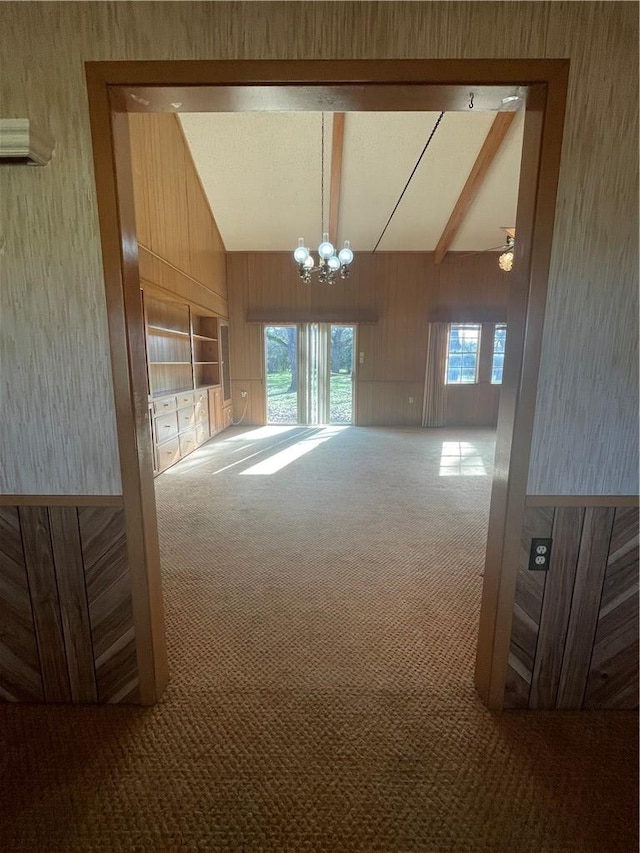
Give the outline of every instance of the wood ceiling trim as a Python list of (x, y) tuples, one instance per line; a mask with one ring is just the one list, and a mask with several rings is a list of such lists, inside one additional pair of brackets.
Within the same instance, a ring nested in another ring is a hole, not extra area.
[(486, 177), (489, 169), (503, 142), (516, 114), (515, 112), (504, 112), (497, 114), (486, 137), (478, 156), (450, 216), (436, 247), (434, 255), (434, 264), (440, 264), (444, 258), (463, 222)]
[(341, 189), (344, 139), (344, 131), (345, 113), (335, 113), (333, 117), (333, 126), (331, 156), (331, 163), (329, 209), (329, 239), (336, 247), (338, 238), (339, 208)]

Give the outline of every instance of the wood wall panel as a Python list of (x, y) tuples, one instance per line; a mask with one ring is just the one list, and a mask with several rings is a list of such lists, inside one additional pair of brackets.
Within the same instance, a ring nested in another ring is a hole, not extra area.
[(78, 510), (73, 507), (49, 507), (48, 511), (54, 563), (56, 567), (56, 577), (71, 697), (73, 702), (95, 702), (97, 698), (96, 679), (94, 667), (94, 654), (89, 617), (86, 584), (78, 521)]
[(41, 702), (44, 697), (38, 650), (18, 512), (17, 507), (0, 507), (0, 699), (7, 701), (22, 701)]
[(123, 509), (118, 507), (85, 505), (81, 506), (38, 506), (0, 507), (0, 700), (11, 701), (92, 703), (101, 702), (138, 702), (138, 674)]
[(138, 683), (134, 625), (131, 598), (131, 584), (127, 559), (123, 510), (103, 507), (82, 507), (78, 513), (94, 654), (99, 702), (136, 701)]
[(191, 264), (189, 238), (189, 215), (186, 184), (187, 162), (186, 149), (173, 115), (169, 114), (136, 115), (129, 116), (133, 186), (136, 209), (136, 225), (139, 243), (180, 270), (191, 273)]
[(161, 292), (165, 292), (228, 317), (225, 248), (196, 171), (178, 119), (174, 114), (130, 114), (129, 119), (133, 187), (141, 280)]
[(145, 291), (151, 293), (160, 299), (184, 301), (227, 318), (228, 314), (228, 304), (227, 300), (209, 290), (202, 284), (170, 266), (160, 258), (153, 255), (141, 246), (139, 246), (139, 268), (141, 284)]
[(497, 422), (501, 386), (487, 382), (482, 382), (471, 386), (445, 386), (445, 421), (444, 426), (465, 426), (474, 427), (495, 426)]
[[(265, 423), (265, 386), (262, 380), (240, 380), (231, 382), (231, 386), (234, 421), (241, 420), (242, 425), (261, 425)], [(243, 390), (247, 392), (246, 404), (240, 393)]]
[(590, 664), (597, 624), (601, 593), (606, 569), (615, 510), (611, 507), (586, 507), (576, 570), (576, 575), (556, 704), (560, 708), (573, 708), (582, 706)]
[[(373, 381), (357, 382), (357, 413), (356, 426), (416, 426), (416, 418), (420, 423), (422, 414), (422, 401), (423, 383), (416, 383)], [(408, 401), (413, 397), (413, 403)]]
[[(4, 168), (0, 175), (0, 196), (12, 200), (12, 215), (6, 220), (2, 275), (3, 352), (2, 399), (12, 401), (12, 416), (2, 433), (0, 489), (13, 494), (118, 494), (120, 485), (84, 71), (84, 62), (93, 59), (253, 59), (570, 57), (571, 73), (538, 404), (530, 488), (536, 494), (636, 494), (637, 402), (633, 348), (637, 292), (637, 8), (632, 3), (197, 3), (162, 4), (130, 4), (2, 4), (2, 114), (27, 115), (56, 138), (56, 158), (44, 169)], [(611, 99), (611, 90), (627, 92), (627, 97)], [(38, 399), (39, 417), (33, 417), (33, 399)]]
[[(357, 421), (358, 425), (415, 425), (421, 424), (428, 323), (435, 317), (460, 321), (482, 319), (490, 312), (496, 321), (505, 320), (509, 278), (498, 268), (495, 257), (486, 254), (462, 259), (452, 253), (441, 266), (433, 263), (433, 253), (357, 253), (349, 279), (329, 287), (301, 283), (290, 253), (230, 253), (227, 258), (231, 331), (231, 377), (238, 387), (263, 380), (262, 326), (257, 322), (247, 322), (247, 318), (268, 318), (270, 322), (356, 322), (360, 319), (357, 348), (365, 357), (356, 367)], [(484, 383), (472, 389), (452, 389), (448, 423), (471, 426), (496, 424), (499, 387)], [(252, 402), (252, 416), (265, 412), (263, 398)], [(264, 395), (263, 386), (254, 391)], [(233, 411), (238, 412), (236, 397)]]
[(639, 632), (638, 611), (638, 601), (639, 529), (637, 508), (616, 509), (598, 619), (595, 640), (587, 684), (585, 706), (590, 707), (610, 707), (623, 708), (636, 707), (638, 702), (638, 636)]
[[(635, 708), (638, 703), (638, 507), (579, 506), (577, 497), (575, 506), (529, 507), (525, 512), (511, 638), (511, 650), (504, 702), (506, 708)], [(553, 537), (549, 573), (528, 571), (531, 537)]]
[(66, 664), (66, 653), (49, 523), (47, 507), (21, 507), (19, 511), (21, 531), (23, 539), (28, 580), (34, 617), (35, 633), (39, 650), (45, 698), (49, 702), (68, 702), (71, 698), (69, 676)]
[(546, 580), (532, 681), (530, 702), (534, 707), (553, 708), (556, 702), (572, 600), (584, 513), (584, 509), (580, 507), (561, 507), (556, 509), (551, 535), (553, 540), (551, 569)]
[(529, 703), (538, 635), (546, 580), (546, 572), (528, 572), (530, 542), (532, 537), (550, 538), (553, 524), (554, 512), (552, 508), (527, 508), (524, 515), (514, 607), (510, 649), (506, 685), (506, 703), (508, 707), (527, 707)]

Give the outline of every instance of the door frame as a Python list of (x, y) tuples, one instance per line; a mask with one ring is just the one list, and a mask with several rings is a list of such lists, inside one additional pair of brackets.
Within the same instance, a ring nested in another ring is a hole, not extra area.
[(141, 312), (127, 112), (206, 110), (210, 99), (224, 100), (230, 109), (243, 110), (269, 100), (292, 109), (389, 110), (408, 109), (465, 110), (473, 90), (477, 109), (499, 90), (528, 87), (517, 217), (518, 238), (508, 309), (509, 336), (497, 429), (495, 463), (474, 683), (484, 704), (495, 710), (502, 706), (509, 648), (522, 519), (524, 511), (552, 241), (570, 60), (507, 59), (503, 60), (446, 59), (442, 60), (300, 60), (124, 61), (86, 62), (86, 71), (121, 473), (142, 704), (155, 704), (168, 681), (168, 671), (144, 361), (144, 328)]

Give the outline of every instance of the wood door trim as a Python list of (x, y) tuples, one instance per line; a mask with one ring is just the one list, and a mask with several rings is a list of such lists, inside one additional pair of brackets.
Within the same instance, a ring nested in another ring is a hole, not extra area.
[[(166, 655), (159, 576), (158, 542), (144, 371), (144, 339), (139, 304), (135, 234), (131, 195), (121, 174), (116, 182), (116, 158), (127, 173), (127, 148), (120, 136), (127, 130), (121, 112), (147, 110), (178, 111), (170, 105), (179, 89), (187, 96), (198, 87), (252, 87), (264, 85), (272, 91), (280, 84), (293, 87), (303, 104), (305, 93), (316, 102), (321, 89), (350, 86), (364, 98), (366, 109), (385, 109), (371, 98), (377, 83), (387, 96), (386, 109), (399, 109), (397, 95), (404, 92), (410, 100), (415, 85), (446, 98), (447, 109), (460, 109), (471, 88), (476, 94), (476, 104), (500, 87), (526, 86), (530, 94), (525, 122), (521, 197), (518, 208), (518, 235), (509, 315), (510, 333), (498, 425), (497, 472), (494, 478), (475, 676), (475, 684), (484, 702), (491, 708), (502, 708), (510, 636), (520, 533), (524, 510), (551, 247), (569, 65), (569, 60), (444, 60), (281, 61), (277, 60), (89, 62), (86, 67), (118, 431), (128, 543), (131, 565), (142, 702), (156, 702), (167, 680)], [(143, 105), (121, 89), (146, 87), (150, 99)]]

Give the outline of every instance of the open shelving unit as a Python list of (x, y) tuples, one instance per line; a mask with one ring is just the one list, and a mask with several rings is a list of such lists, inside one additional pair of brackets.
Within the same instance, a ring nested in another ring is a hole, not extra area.
[(150, 397), (158, 397), (193, 388), (192, 347), (190, 335), (189, 307), (180, 303), (166, 302), (145, 295), (146, 334), (149, 389)]
[(194, 388), (218, 385), (220, 381), (220, 366), (218, 332), (218, 318), (214, 316), (204, 316), (192, 312), (191, 317), (191, 327), (193, 354), (194, 378)]
[[(149, 402), (149, 419), (154, 455), (154, 471), (160, 473), (231, 423), (231, 406), (224, 406), (222, 380), (226, 380), (225, 391), (229, 388), (228, 364), (223, 368), (221, 356), (221, 346), (228, 352), (228, 328), (220, 318), (212, 314), (203, 314), (186, 302), (164, 300), (143, 289), (142, 295), (145, 323)], [(225, 335), (221, 342), (219, 332), (223, 323)]]

